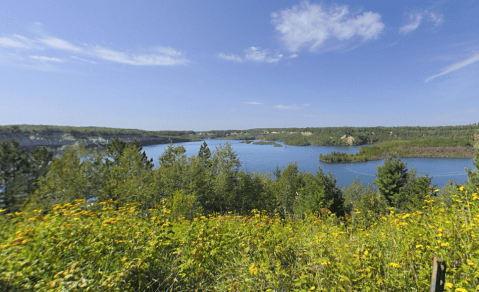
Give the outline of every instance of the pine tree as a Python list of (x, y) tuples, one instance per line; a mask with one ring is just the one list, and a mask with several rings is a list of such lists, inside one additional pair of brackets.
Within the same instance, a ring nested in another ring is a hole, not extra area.
[(408, 172), (407, 165), (398, 158), (396, 157), (387, 157), (385, 160), (383, 165), (377, 167), (378, 171), (376, 175), (374, 182), (378, 188), (380, 194), (384, 196), (390, 206), (396, 206), (400, 200), (402, 189), (406, 185), (407, 181), (407, 174)]

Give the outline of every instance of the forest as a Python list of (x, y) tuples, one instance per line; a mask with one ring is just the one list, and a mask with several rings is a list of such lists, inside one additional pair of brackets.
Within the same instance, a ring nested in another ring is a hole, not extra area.
[(185, 147), (171, 145), (158, 159), (159, 167), (155, 168), (137, 142), (128, 143), (116, 138), (103, 152), (93, 149), (70, 149), (55, 158), (48, 149), (39, 148), (29, 152), (19, 148), (17, 141), (3, 141), (0, 146), (0, 181), (3, 186), (0, 202), (0, 285), (7, 291), (59, 291), (63, 290), (128, 291), (183, 291), (198, 290), (243, 291), (251, 289), (261, 291), (348, 291), (368, 288), (372, 291), (426, 291), (430, 274), (430, 260), (435, 253), (448, 260), (447, 287), (474, 290), (479, 284), (479, 259), (473, 255), (479, 248), (479, 151), (475, 151), (474, 170), (467, 169), (468, 181), (463, 187), (452, 181), (440, 190), (431, 184), (432, 177), (418, 175), (396, 156), (388, 156), (378, 169), (374, 185), (363, 185), (357, 180), (347, 188), (339, 189), (331, 173), (325, 174), (320, 167), (315, 174), (299, 172), (295, 162), (272, 173), (248, 173), (240, 169), (241, 162), (228, 142), (211, 151), (205, 141), (196, 156), (187, 157)]

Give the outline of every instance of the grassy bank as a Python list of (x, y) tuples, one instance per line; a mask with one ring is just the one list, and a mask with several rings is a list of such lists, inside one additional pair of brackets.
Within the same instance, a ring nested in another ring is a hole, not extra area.
[(428, 140), (420, 140), (410, 141), (406, 140), (381, 142), (373, 145), (361, 147), (357, 154), (348, 154), (341, 152), (335, 152), (325, 155), (320, 155), (319, 161), (323, 162), (335, 163), (354, 162), (362, 162), (382, 159), (389, 155), (394, 154), (400, 157), (430, 157), (453, 158), (472, 158), (474, 155), (474, 150), (472, 142), (468, 140), (456, 139), (432, 139)]

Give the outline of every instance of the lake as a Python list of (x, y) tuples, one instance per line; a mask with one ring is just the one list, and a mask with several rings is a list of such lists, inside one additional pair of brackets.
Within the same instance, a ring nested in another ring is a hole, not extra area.
[[(284, 147), (275, 147), (271, 145), (258, 145), (242, 143), (238, 140), (205, 140), (212, 153), (219, 144), (230, 143), (232, 147), (242, 162), (241, 168), (248, 172), (274, 172), (277, 166), (282, 170), (290, 162), (296, 162), (300, 171), (315, 173), (320, 166), (326, 174), (331, 171), (340, 188), (349, 186), (357, 178), (364, 184), (373, 183), (377, 170), (376, 166), (384, 164), (384, 160), (373, 161), (358, 163), (349, 163), (331, 164), (319, 162), (319, 154), (325, 155), (335, 151), (350, 153), (356, 153), (361, 146), (292, 146), (281, 143)], [(450, 180), (462, 183), (468, 179), (464, 168), (474, 169), (473, 158), (402, 158), (403, 162), (407, 163), (407, 169), (415, 168), (418, 174), (428, 174), (433, 177), (432, 182), (440, 188)], [(169, 145), (162, 144), (143, 147), (148, 157), (154, 159), (155, 166), (158, 166), (158, 158)], [(195, 142), (177, 143), (173, 145), (184, 145), (188, 157), (197, 154), (203, 142)]]

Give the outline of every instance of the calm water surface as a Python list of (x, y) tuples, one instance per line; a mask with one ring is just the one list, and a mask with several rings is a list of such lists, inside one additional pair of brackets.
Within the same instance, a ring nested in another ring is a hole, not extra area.
[[(331, 171), (336, 180), (339, 187), (348, 187), (357, 177), (364, 184), (373, 183), (378, 166), (383, 164), (385, 160), (346, 164), (329, 164), (319, 162), (319, 154), (325, 155), (334, 151), (350, 153), (356, 153), (361, 146), (293, 146), (275, 147), (271, 145), (257, 145), (242, 143), (238, 140), (205, 140), (212, 153), (217, 146), (226, 142), (230, 143), (232, 147), (242, 162), (241, 168), (249, 172), (268, 172), (273, 173), (277, 166), (282, 169), (290, 162), (296, 162), (300, 171), (315, 173), (320, 166), (326, 174)], [(418, 174), (428, 174), (433, 177), (432, 183), (440, 187), (444, 186), (450, 179), (462, 184), (467, 178), (465, 167), (474, 169), (473, 158), (456, 158), (452, 159), (444, 158), (402, 158), (407, 165), (408, 169), (415, 168)], [(148, 157), (153, 158), (156, 166), (158, 166), (158, 158), (169, 145), (162, 144), (143, 147)], [(197, 154), (203, 142), (176, 143), (175, 145), (184, 145), (188, 157)]]

